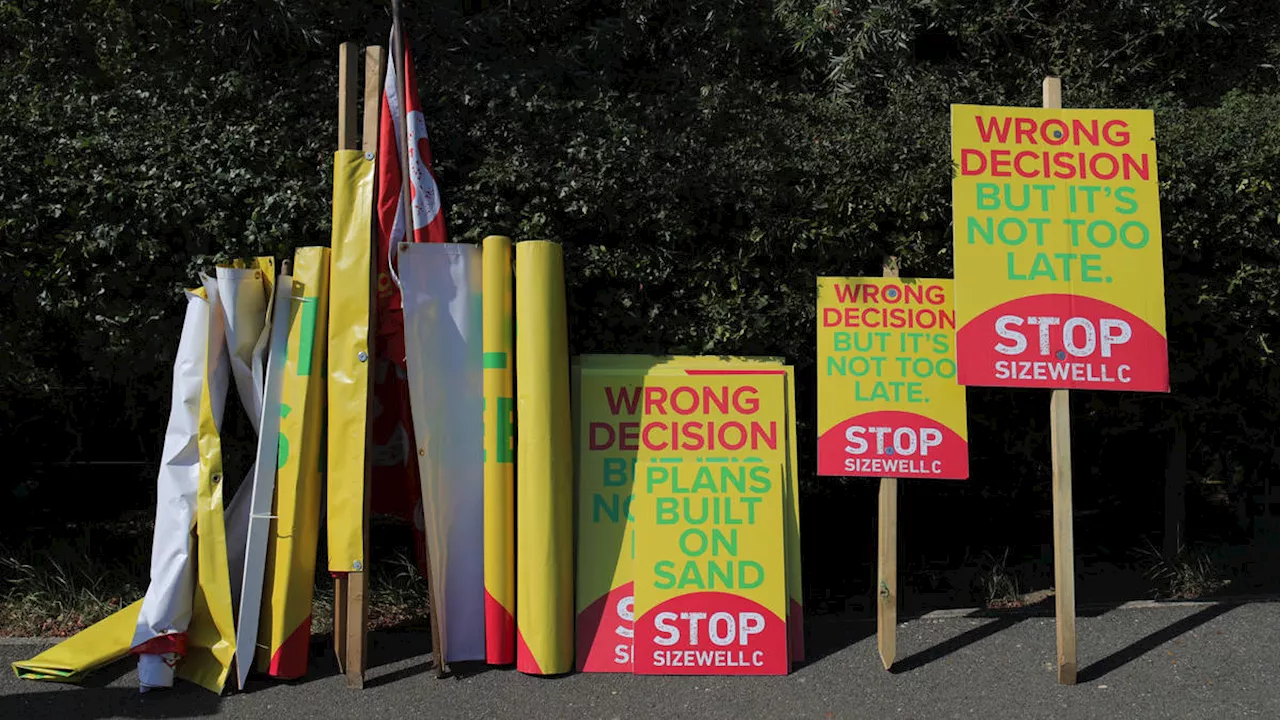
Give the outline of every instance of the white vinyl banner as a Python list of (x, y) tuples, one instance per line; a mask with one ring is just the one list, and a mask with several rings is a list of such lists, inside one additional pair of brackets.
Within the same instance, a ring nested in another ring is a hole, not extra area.
[(230, 353), (231, 369), (242, 405), (248, 415), (255, 430), (259, 429), (262, 399), (264, 357), (268, 335), (267, 314), (268, 299), (262, 270), (258, 268), (239, 268), (217, 267), (216, 276), (226, 329), (226, 341)]
[(229, 381), (225, 330), (216, 281), (201, 275), (206, 297), (187, 292), (188, 306), (175, 365), (171, 408), (157, 484), (157, 508), (152, 550), (151, 581), (140, 610), (132, 645), (139, 658), (139, 684), (141, 690), (172, 687), (176, 665), (185, 648), (185, 637), (191, 617), (196, 567), (193, 529), (195, 521), (197, 487), (200, 469), (198, 430), (202, 386), (207, 357), (214, 421), (220, 428)]
[(195, 571), (192, 529), (195, 519), (197, 485), (199, 472), (198, 427), (206, 349), (209, 338), (209, 302), (198, 294), (186, 292), (187, 308), (173, 370), (171, 405), (157, 483), (157, 499), (149, 586), (140, 609), (132, 645), (140, 654), (140, 684), (143, 688), (172, 686), (174, 674), (173, 664), (180, 652), (191, 617)]
[[(269, 334), (267, 285), (263, 277), (264, 269), (219, 267), (215, 269), (219, 297), (222, 310), (231, 371), (242, 406), (256, 433), (260, 431), (263, 397), (264, 366)], [(234, 609), (239, 607), (250, 511), (250, 498), (255, 475), (255, 466), (251, 465), (244, 481), (237, 487), (224, 512), (225, 533), (227, 542), (229, 578)]]
[[(257, 451), (250, 490), (241, 490), (236, 497), (251, 496), (242, 580), (238, 586), (232, 579), (233, 592), (239, 591), (240, 600), (237, 624), (237, 672), (239, 689), (243, 689), (255, 655), (263, 591), (278, 455), (281, 408), (281, 391), (286, 359), (292, 292), (292, 276), (282, 275), (277, 279), (271, 308), (272, 320), (269, 329), (269, 340), (265, 373)], [(231, 567), (233, 575), (237, 567), (234, 563)]]
[(483, 460), (482, 269), (481, 252), (478, 246), (448, 243), (401, 243), (398, 256), (404, 308), (407, 371), (433, 584), (433, 602), (444, 637), (441, 647), (446, 662), (480, 660), (485, 658), (483, 555)]

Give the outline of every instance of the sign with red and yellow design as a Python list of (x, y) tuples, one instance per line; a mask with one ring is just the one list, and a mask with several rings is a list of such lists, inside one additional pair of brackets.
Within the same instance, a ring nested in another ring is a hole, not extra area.
[(784, 492), (787, 479), (787, 399), (784, 375), (705, 371), (695, 375), (660, 375), (647, 377), (643, 393), (644, 412), (636, 430), (639, 443), (632, 510), (635, 530), (634, 673), (643, 674), (784, 674), (789, 670)]
[(964, 385), (1168, 392), (1169, 387), (1154, 119), (1150, 110), (1073, 110), (952, 105), (954, 257), (955, 263), (958, 379)]
[[(738, 416), (733, 396), (711, 398), (713, 409), (725, 416), (705, 423), (692, 416), (688, 391), (670, 395), (659, 387), (699, 387), (728, 378), (735, 383), (762, 376), (783, 383), (786, 415), (777, 441), (786, 453), (782, 479), (782, 546), (785, 554), (786, 620), (791, 661), (804, 658), (798, 499), (796, 494), (797, 452), (794, 435), (794, 382), (792, 369), (777, 358), (671, 357), (628, 355), (586, 355), (574, 366), (577, 495), (577, 667), (586, 672), (633, 672), (635, 624), (640, 612), (635, 588), (639, 580), (637, 518), (644, 486), (637, 469), (644, 461), (657, 462), (669, 452), (687, 452), (700, 442), (717, 451), (706, 454), (714, 464), (722, 453), (721, 432), (733, 447), (739, 426), (747, 429), (749, 416)], [(661, 436), (662, 424), (670, 419), (666, 442)], [(679, 432), (673, 446), (670, 432)], [(746, 395), (737, 397), (745, 409)]]
[(951, 479), (968, 478), (968, 461), (965, 388), (958, 383), (955, 347), (956, 315), (953, 305), (953, 281), (942, 279), (854, 278), (818, 278), (818, 471), (819, 475)]

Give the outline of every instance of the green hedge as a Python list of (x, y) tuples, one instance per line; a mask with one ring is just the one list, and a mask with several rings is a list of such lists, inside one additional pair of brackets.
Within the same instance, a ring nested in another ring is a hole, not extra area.
[[(1173, 395), (1076, 394), (1076, 454), (1082, 506), (1146, 517), (1159, 510), (1164, 448), (1175, 423), (1188, 429), (1193, 481), (1222, 481), (1233, 496), (1248, 497), (1276, 467), (1280, 272), (1280, 17), (1268, 2), (1035, 2), (646, 1), (407, 3), (418, 70), (452, 236), (470, 242), (492, 233), (559, 240), (567, 249), (574, 351), (784, 354), (798, 367), (801, 438), (813, 438), (814, 280), (818, 274), (877, 273), (885, 255), (899, 255), (906, 274), (950, 276), (949, 102), (1037, 104), (1043, 74), (1062, 74), (1067, 106), (1156, 108)], [(335, 141), (336, 44), (349, 39), (385, 44), (389, 20), (382, 4), (232, 0), (28, 2), (0, 4), (0, 433), (17, 453), (0, 491), (19, 494), (6, 508), (24, 512), (58, 496), (62, 481), (30, 464), (70, 460), (155, 460), (161, 443), (184, 284), (215, 259), (271, 252), (281, 258), (297, 245), (328, 242), (330, 157)], [(980, 512), (1013, 519), (1045, 505), (1047, 404), (1042, 393), (975, 390), (970, 393), (974, 481), (937, 491)], [(130, 478), (140, 491), (123, 502), (147, 506), (151, 477)], [(845, 482), (805, 480), (811, 494), (848, 486)], [(100, 513), (115, 509), (106, 501), (58, 513)]]

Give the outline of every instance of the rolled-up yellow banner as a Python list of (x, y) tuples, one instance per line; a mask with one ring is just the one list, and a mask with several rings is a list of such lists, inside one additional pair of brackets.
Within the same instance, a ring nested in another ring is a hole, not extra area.
[(342, 150), (335, 152), (330, 293), (330, 315), (328, 325), (328, 441), (326, 482), (328, 567), (331, 572), (363, 571), (367, 564), (364, 557), (365, 487), (368, 407), (372, 361), (370, 344), (372, 224), (374, 161), (358, 150)]
[(571, 671), (573, 663), (573, 465), (566, 308), (562, 249), (557, 243), (531, 240), (516, 244), (516, 354), (518, 443), (517, 448), (517, 613), (517, 669), (528, 674), (551, 675)]
[(515, 457), (513, 375), (512, 244), (510, 238), (490, 235), (483, 240), (483, 340), (484, 406), (484, 554), (486, 661), (490, 664), (503, 665), (515, 662), (515, 624), (514, 481)]
[(285, 372), (283, 380), (275, 510), (269, 542), (263, 612), (259, 630), (258, 668), (275, 677), (296, 678), (306, 674), (318, 542), (321, 486), (320, 455), (323, 433), (325, 379), (323, 374), (326, 346), (324, 339), (328, 307), (329, 248), (304, 246), (295, 252), (292, 303)]

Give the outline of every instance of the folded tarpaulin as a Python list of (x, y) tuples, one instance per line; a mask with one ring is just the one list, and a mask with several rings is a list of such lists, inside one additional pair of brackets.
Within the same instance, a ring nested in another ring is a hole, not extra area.
[(220, 427), (229, 381), (230, 370), (226, 346), (226, 328), (223, 314), (212, 310), (220, 307), (221, 297), (216, 279), (202, 276), (204, 291), (211, 309), (209, 319), (210, 330), (200, 410), (198, 449), (201, 457), (196, 499), (196, 580), (185, 656), (177, 668), (178, 675), (215, 693), (222, 692), (235, 650), (234, 620), (224, 521), (223, 472)]
[(144, 601), (139, 600), (29, 660), (14, 662), (12, 666), (17, 677), (27, 679), (75, 683), (81, 681), (87, 673), (121, 658), (129, 653), (139, 612)]
[(158, 484), (157, 517), (152, 556), (152, 582), (146, 597), (30, 660), (12, 665), (20, 678), (77, 682), (88, 672), (134, 651), (140, 655), (139, 671), (142, 688), (171, 686), (175, 667), (179, 675), (214, 692), (221, 692), (235, 651), (232, 588), (227, 554), (229, 545), (224, 527), (223, 478), (220, 431), (231, 375), (234, 371), (246, 410), (261, 405), (260, 367), (265, 345), (265, 295), (275, 271), (271, 258), (259, 258), (251, 268), (219, 268), (217, 280), (202, 275), (203, 287), (189, 292), (187, 312), (175, 365), (171, 409)]
[[(191, 619), (195, 577), (197, 491), (200, 478), (199, 423), (207, 350), (211, 332), (210, 313), (219, 313), (227, 356), (217, 347), (208, 361), (218, 368), (210, 377), (214, 429), (221, 427), (228, 376), (221, 363), (227, 359), (243, 405), (257, 430), (261, 392), (262, 362), (266, 333), (266, 302), (274, 277), (274, 259), (264, 257), (216, 269), (217, 306), (210, 306), (205, 291), (188, 292), (188, 308), (174, 368), (171, 408), (157, 484), (157, 504), (149, 585), (135, 631), (132, 653), (139, 655), (139, 683), (142, 690), (172, 686), (177, 660), (186, 654), (188, 624)], [(232, 593), (238, 589), (247, 514), (248, 491), (242, 490), (225, 511)]]

